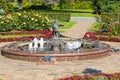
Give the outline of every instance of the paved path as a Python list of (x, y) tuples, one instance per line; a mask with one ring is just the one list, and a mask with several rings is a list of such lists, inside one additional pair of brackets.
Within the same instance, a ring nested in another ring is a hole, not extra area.
[(94, 17), (71, 17), (70, 21), (75, 22), (95, 22), (96, 21)]
[(76, 24), (71, 28), (66, 30), (63, 34), (63, 35), (68, 36), (72, 38), (82, 38), (84, 36), (85, 32), (87, 32), (90, 27), (92, 24), (93, 22), (94, 24), (95, 20), (93, 17), (72, 17), (70, 21), (75, 22), (77, 22), (77, 24)]
[[(119, 61), (120, 59), (120, 55), (112, 55), (105, 58), (103, 58), (95, 60), (83, 60), (79, 61), (65, 62), (56, 62), (55, 65), (37, 65), (36, 63), (32, 62), (28, 62), (16, 60), (10, 59), (5, 57), (1, 55), (0, 56), (0, 79), (5, 80), (55, 80), (53, 79), (67, 76), (74, 74), (72, 73), (78, 74), (82, 74), (82, 73), (85, 69), (90, 68), (98, 70), (102, 70), (101, 71), (106, 73), (111, 72), (109, 73), (116, 72), (120, 72), (120, 65)], [(70, 34), (71, 37), (82, 37), (84, 32), (86, 32), (86, 29), (88, 29), (92, 23), (93, 22), (78, 22), (78, 23), (74, 25), (71, 29), (69, 29), (63, 34), (68, 35)], [(0, 46), (2, 46), (9, 43), (0, 43)]]

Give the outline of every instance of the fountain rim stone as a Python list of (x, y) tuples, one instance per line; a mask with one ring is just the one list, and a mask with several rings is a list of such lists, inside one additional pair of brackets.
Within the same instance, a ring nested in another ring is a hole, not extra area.
[[(43, 53), (39, 54), (35, 53), (36, 54), (32, 53), (27, 52), (27, 53), (21, 50), (15, 50), (9, 49), (9, 48), (5, 46), (3, 47), (1, 52), (3, 56), (7, 56), (5, 57), (16, 59), (25, 61), (38, 62), (40, 59), (41, 58), (45, 56), (50, 56), (56, 59), (56, 61), (67, 61), (71, 60), (69, 61), (78, 60), (85, 60), (99, 58), (111, 55), (109, 53), (109, 51), (111, 47), (111, 46), (107, 44), (106, 43), (107, 47), (101, 50), (90, 50), (78, 52), (70, 53), (64, 53), (60, 54), (56, 53), (46, 54), (41, 54)], [(76, 59), (77, 58), (79, 59)]]

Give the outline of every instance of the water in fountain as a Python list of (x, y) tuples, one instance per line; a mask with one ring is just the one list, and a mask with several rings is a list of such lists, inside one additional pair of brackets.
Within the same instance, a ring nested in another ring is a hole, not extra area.
[(44, 44), (45, 42), (43, 38), (40, 38), (39, 43), (40, 45), (39, 50), (42, 51), (44, 50)]
[[(88, 54), (92, 54), (92, 50), (94, 54), (92, 55), (96, 54), (96, 57), (100, 56), (109, 55), (109, 54), (105, 52), (108, 52), (110, 47), (106, 44), (98, 41), (92, 41), (81, 39), (62, 38), (56, 38), (46, 39), (42, 38), (38, 39), (39, 38), (34, 38), (33, 40), (27, 39), (25, 41), (25, 39), (19, 42), (13, 43), (7, 46), (6, 47), (2, 52), (3, 55), (13, 58), (14, 57), (16, 59), (24, 60), (24, 59), (28, 61), (38, 61), (45, 62), (58, 61), (75, 60), (84, 59), (88, 58), (88, 56), (87, 58)], [(94, 58), (94, 56), (90, 55), (89, 56), (90, 56)], [(84, 52), (85, 54), (85, 55), (83, 54)], [(12, 55), (14, 56), (11, 56)]]

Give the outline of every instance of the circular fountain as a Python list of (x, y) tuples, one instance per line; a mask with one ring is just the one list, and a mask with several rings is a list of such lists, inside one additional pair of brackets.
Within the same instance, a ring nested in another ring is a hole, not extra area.
[(45, 62), (62, 61), (66, 61), (81, 60), (94, 59), (104, 57), (109, 55), (110, 47), (108, 44), (103, 43), (99, 41), (94, 41), (82, 39), (78, 39), (64, 38), (53, 38), (49, 39), (39, 38), (41, 39), (34, 38), (33, 40), (26, 38), (28, 39), (21, 40), (20, 42), (16, 42), (5, 46), (3, 47), (1, 52), (3, 56), (14, 59), (22, 60), (26, 61), (37, 62)]

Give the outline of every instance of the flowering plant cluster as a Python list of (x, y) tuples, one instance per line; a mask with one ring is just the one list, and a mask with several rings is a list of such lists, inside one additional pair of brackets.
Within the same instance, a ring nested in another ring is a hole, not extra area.
[(29, 36), (25, 36), (21, 37), (23, 36), (19, 37), (5, 38), (0, 38), (0, 42), (6, 42), (15, 41), (19, 41), (23, 39), (28, 38), (33, 39), (34, 37), (41, 38), (41, 37), (46, 38), (50, 38), (52, 35), (52, 31), (44, 30), (39, 30), (35, 31), (29, 31), (19, 32), (21, 31), (17, 32), (12, 33), (14, 32), (9, 33), (11, 32), (1, 32), (0, 34), (4, 35), (11, 34), (9, 35), (14, 35), (27, 34), (41, 34), (37, 36), (31, 36), (33, 35)]
[(120, 23), (119, 22), (115, 22), (112, 24), (114, 25), (109, 28), (110, 36), (115, 35), (113, 36), (118, 36), (120, 33)]
[[(95, 26), (98, 30), (96, 31), (103, 33), (107, 33), (107, 35), (104, 35), (110, 38), (112, 37), (116, 37), (119, 38), (120, 36), (119, 37), (120, 33), (120, 23), (113, 18), (105, 16), (102, 18), (102, 21), (99, 21), (97, 25)], [(111, 38), (111, 40), (112, 40), (112, 39)], [(115, 39), (114, 38), (114, 40), (115, 40)]]
[(86, 32), (83, 37), (85, 39), (89, 39), (96, 40), (97, 39), (94, 33), (92, 32)]
[(67, 77), (58, 79), (59, 80), (119, 80), (120, 78), (120, 73), (107, 74), (103, 73), (98, 73), (100, 74), (85, 74), (82, 76), (78, 75), (72, 76)]
[(3, 32), (8, 31), (19, 30), (23, 30), (21, 31), (26, 30), (38, 30), (42, 29), (45, 30), (49, 30), (51, 25), (50, 18), (49, 20), (48, 16), (41, 16), (41, 14), (37, 12), (33, 11), (28, 12), (24, 11), (23, 12), (19, 12), (11, 14), (7, 13), (9, 14), (4, 14), (4, 16), (0, 16), (0, 21), (1, 19), (0, 24), (0, 31)]
[(85, 39), (98, 40), (96, 39), (103, 41), (107, 41), (116, 42), (120, 42), (120, 38), (118, 37), (111, 37), (107, 36), (111, 33), (107, 33), (97, 32), (86, 32), (83, 37)]
[(94, 27), (98, 28), (98, 31), (103, 32), (109, 32), (109, 28), (114, 25), (113, 24), (112, 18), (105, 17), (104, 21), (99, 21), (97, 25)]

